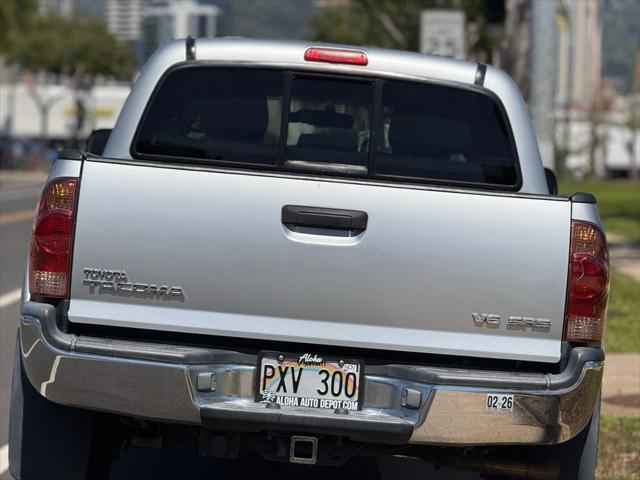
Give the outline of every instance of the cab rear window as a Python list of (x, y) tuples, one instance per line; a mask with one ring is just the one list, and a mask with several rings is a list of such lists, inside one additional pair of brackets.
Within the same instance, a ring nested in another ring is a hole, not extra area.
[(515, 189), (519, 186), (518, 161), (510, 129), (500, 105), (493, 97), (482, 91), (429, 83), (382, 79), (324, 75), (276, 70), (200, 66), (178, 68), (168, 74), (153, 94), (135, 138), (131, 151), (134, 158), (193, 162), (287, 171), (313, 171), (319, 174), (429, 183), (477, 186), (483, 188)]
[(283, 76), (281, 72), (255, 71), (244, 69), (185, 68), (174, 71), (165, 79), (152, 99), (143, 121), (134, 149), (138, 154), (165, 157), (174, 157), (253, 164), (273, 165), (277, 162), (280, 138), (283, 97)]

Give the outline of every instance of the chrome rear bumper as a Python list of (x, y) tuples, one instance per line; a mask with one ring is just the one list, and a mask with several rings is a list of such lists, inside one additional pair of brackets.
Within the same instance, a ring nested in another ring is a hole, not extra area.
[[(365, 373), (365, 396), (362, 410), (348, 413), (260, 404), (254, 401), (255, 356), (226, 351), (75, 336), (62, 333), (56, 326), (54, 307), (29, 301), (24, 305), (20, 325), (20, 348), (27, 375), (34, 387), (47, 399), (61, 404), (168, 422), (199, 424), (222, 430), (280, 430), (343, 435), (356, 440), (394, 444), (479, 445), (504, 444), (554, 444), (569, 440), (587, 426), (599, 396), (604, 356), (599, 349), (575, 348), (565, 369), (561, 374), (516, 374), (501, 372), (399, 365), (367, 366)], [(486, 411), (487, 393), (513, 395), (513, 412)], [(215, 389), (211, 391), (197, 391), (198, 373), (214, 373)], [(418, 408), (402, 407), (402, 396), (405, 389), (421, 392)]]

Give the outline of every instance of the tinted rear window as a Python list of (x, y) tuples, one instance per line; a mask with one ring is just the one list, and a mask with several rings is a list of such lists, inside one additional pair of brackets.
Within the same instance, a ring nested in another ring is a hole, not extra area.
[(138, 153), (168, 157), (181, 157), (255, 164), (273, 165), (277, 162), (280, 139), (284, 76), (282, 72), (232, 69), (199, 68), (195, 69), (179, 69), (171, 73), (164, 81), (152, 101), (144, 120), (135, 148)]
[(287, 146), (284, 158), (293, 165), (297, 162), (307, 162), (359, 166), (366, 174), (368, 162), (369, 140), (371, 129), (371, 115), (374, 87), (372, 83), (308, 78), (293, 78), (287, 130)]
[(381, 130), (374, 160), (376, 172), (382, 175), (448, 180), (453, 179), (466, 182), (513, 185), (517, 182), (515, 155), (505, 121), (494, 99), (476, 92), (448, 87), (404, 82), (386, 82), (383, 89), (381, 111)]
[(133, 155), (140, 158), (171, 159), (295, 171), (315, 170), (327, 174), (412, 181), (515, 188), (518, 184), (517, 158), (509, 127), (500, 106), (492, 96), (475, 90), (424, 83), (390, 80), (326, 76), (249, 68), (192, 67), (176, 69), (165, 78), (153, 96), (134, 141)]

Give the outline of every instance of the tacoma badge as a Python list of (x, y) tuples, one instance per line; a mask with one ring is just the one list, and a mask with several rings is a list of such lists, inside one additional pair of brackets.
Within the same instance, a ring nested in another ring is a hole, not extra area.
[(90, 293), (108, 293), (126, 296), (157, 298), (184, 300), (185, 296), (182, 287), (150, 284), (135, 282), (129, 280), (127, 274), (124, 270), (115, 270), (85, 267), (83, 270), (84, 275), (83, 284), (89, 286)]

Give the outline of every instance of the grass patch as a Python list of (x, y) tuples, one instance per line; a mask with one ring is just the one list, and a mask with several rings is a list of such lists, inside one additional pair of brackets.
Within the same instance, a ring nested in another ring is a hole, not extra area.
[(640, 352), (640, 323), (637, 318), (640, 311), (640, 284), (621, 272), (611, 269), (611, 289), (606, 326), (605, 340), (607, 352)]
[(561, 179), (559, 183), (559, 193), (564, 194), (579, 191), (593, 193), (598, 199), (598, 208), (606, 230), (626, 237), (628, 241), (640, 243), (640, 182), (627, 180), (593, 181), (578, 182), (568, 179)]
[(598, 461), (596, 476), (597, 480), (640, 480), (640, 418), (630, 418), (602, 416), (600, 422), (600, 433), (598, 449)]

